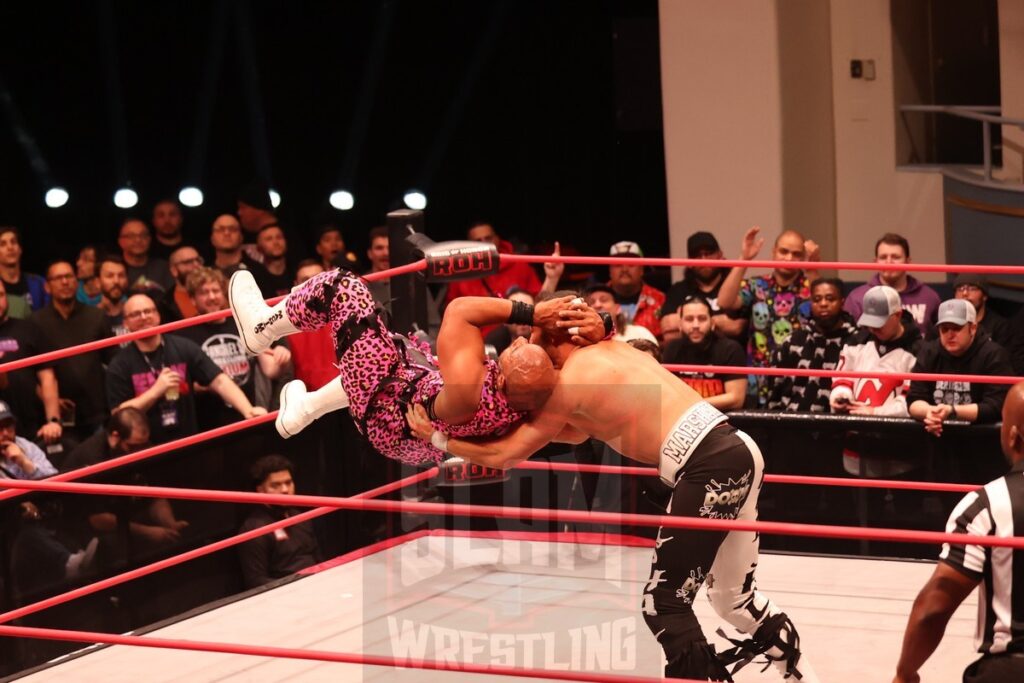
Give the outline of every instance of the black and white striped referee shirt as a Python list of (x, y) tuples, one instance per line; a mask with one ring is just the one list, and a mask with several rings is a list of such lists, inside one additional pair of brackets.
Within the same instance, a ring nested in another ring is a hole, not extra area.
[[(1024, 652), (1024, 550), (1002, 547), (944, 544), (939, 559), (967, 576), (980, 581), (978, 620), (975, 641), (980, 653)], [(1024, 537), (1024, 462), (1019, 462), (1006, 475), (965, 496), (952, 511), (946, 528), (947, 532), (981, 536)]]

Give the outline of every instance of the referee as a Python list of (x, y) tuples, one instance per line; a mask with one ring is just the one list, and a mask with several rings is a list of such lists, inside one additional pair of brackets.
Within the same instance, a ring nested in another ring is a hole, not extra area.
[[(979, 594), (978, 650), (983, 656), (968, 666), (963, 675), (964, 683), (1024, 681), (1024, 550), (1011, 548), (944, 544), (935, 572), (916, 598), (907, 626), (894, 683), (913, 683), (921, 680), (917, 671), (939, 644), (947, 624), (954, 611), (979, 583), (984, 587)], [(1001, 446), (1012, 467), (1008, 474), (965, 496), (954, 509), (947, 524), (947, 532), (979, 536), (1024, 536), (1024, 381), (1009, 390), (1002, 409)]]

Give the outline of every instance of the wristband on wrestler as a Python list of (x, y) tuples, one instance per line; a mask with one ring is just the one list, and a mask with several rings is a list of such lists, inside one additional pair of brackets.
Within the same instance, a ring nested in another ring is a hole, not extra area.
[(950, 404), (951, 409), (951, 413), (952, 419), (956, 420), (959, 419), (958, 416), (957, 412), (956, 405), (952, 404)]
[(599, 312), (599, 315), (602, 319), (604, 324), (605, 336), (603, 340), (608, 340), (614, 336), (615, 332), (614, 318), (609, 312)]
[(534, 306), (517, 300), (513, 300), (511, 312), (507, 321), (510, 324), (533, 326)]
[(448, 443), (449, 439), (448, 435), (441, 431), (435, 430), (431, 436), (430, 442), (434, 447), (443, 452), (447, 452)]

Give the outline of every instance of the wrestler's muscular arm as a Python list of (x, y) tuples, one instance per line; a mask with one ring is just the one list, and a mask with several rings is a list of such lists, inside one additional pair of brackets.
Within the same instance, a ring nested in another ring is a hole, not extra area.
[[(434, 411), (438, 418), (450, 424), (459, 424), (470, 420), (478, 409), (486, 373), (484, 345), (480, 327), (506, 323), (512, 311), (512, 301), (488, 297), (459, 297), (448, 305), (440, 328), (437, 345), (439, 369), (444, 380), (444, 387), (438, 395), (434, 405)], [(534, 308), (534, 325), (554, 327), (558, 320), (558, 310), (565, 308), (572, 297), (563, 297), (543, 302)]]

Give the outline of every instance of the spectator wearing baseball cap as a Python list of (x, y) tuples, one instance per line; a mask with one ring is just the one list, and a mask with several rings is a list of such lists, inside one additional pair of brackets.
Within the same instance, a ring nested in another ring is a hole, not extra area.
[(28, 479), (36, 480), (45, 478), (56, 474), (57, 470), (49, 461), (41, 449), (30, 441), (16, 434), (17, 420), (9, 405), (5, 401), (0, 401), (0, 479), (6, 478), (23, 480)]
[(997, 312), (988, 308), (987, 303), (989, 296), (989, 284), (986, 278), (978, 274), (962, 273), (957, 276), (954, 281), (954, 298), (970, 301), (976, 312), (976, 321), (980, 328), (989, 334), (994, 341), (1007, 349), (1012, 341), (1012, 333), (1008, 321)]
[[(1012, 375), (1013, 371), (1006, 351), (992, 340), (984, 330), (979, 330), (975, 309), (967, 299), (951, 299), (940, 303), (937, 313), (938, 338), (926, 342), (918, 355), (914, 372), (962, 375)], [(941, 436), (943, 422), (949, 418), (981, 423), (993, 423), (998, 420), (1007, 391), (1007, 385), (950, 380), (935, 381), (912, 381), (908, 399), (910, 415), (924, 422), (926, 431), (936, 436)]]
[[(922, 335), (911, 313), (904, 309), (898, 291), (884, 284), (868, 288), (862, 300), (862, 312), (857, 320), (858, 330), (842, 349), (837, 370), (875, 374), (872, 378), (837, 377), (833, 379), (829, 402), (833, 413), (866, 416), (908, 417), (907, 398), (910, 382), (881, 376), (880, 373), (910, 373), (923, 343)], [(921, 458), (914, 456), (918, 449), (917, 434), (909, 439), (900, 435), (862, 431), (848, 433), (844, 438), (843, 465), (846, 472), (853, 475), (888, 478), (905, 475), (921, 465)]]
[[(644, 267), (640, 265), (610, 265), (608, 286), (612, 289), (616, 302), (619, 306), (625, 323), (644, 327), (658, 339), (661, 335), (660, 320), (666, 295), (658, 289), (644, 282)], [(609, 255), (624, 257), (643, 257), (642, 248), (634, 241), (621, 241), (612, 245)]]
[[(705, 267), (686, 267), (682, 280), (673, 284), (667, 292), (660, 322), (663, 340), (667, 342), (681, 337), (679, 308), (686, 299), (698, 296), (707, 301), (711, 308), (715, 334), (746, 343), (743, 337), (746, 329), (747, 319), (737, 316), (731, 316), (720, 308), (717, 301), (720, 288), (725, 277), (729, 273), (729, 268)], [(687, 241), (687, 259), (723, 259), (723, 254), (717, 240), (711, 232), (699, 231), (690, 235)]]
[(626, 342), (637, 339), (653, 342), (657, 347), (658, 342), (650, 330), (642, 326), (626, 322), (621, 312), (621, 306), (615, 301), (615, 292), (609, 285), (597, 284), (583, 290), (582, 296), (588, 304), (597, 312), (606, 312), (613, 316), (615, 323), (615, 331), (614, 340)]

